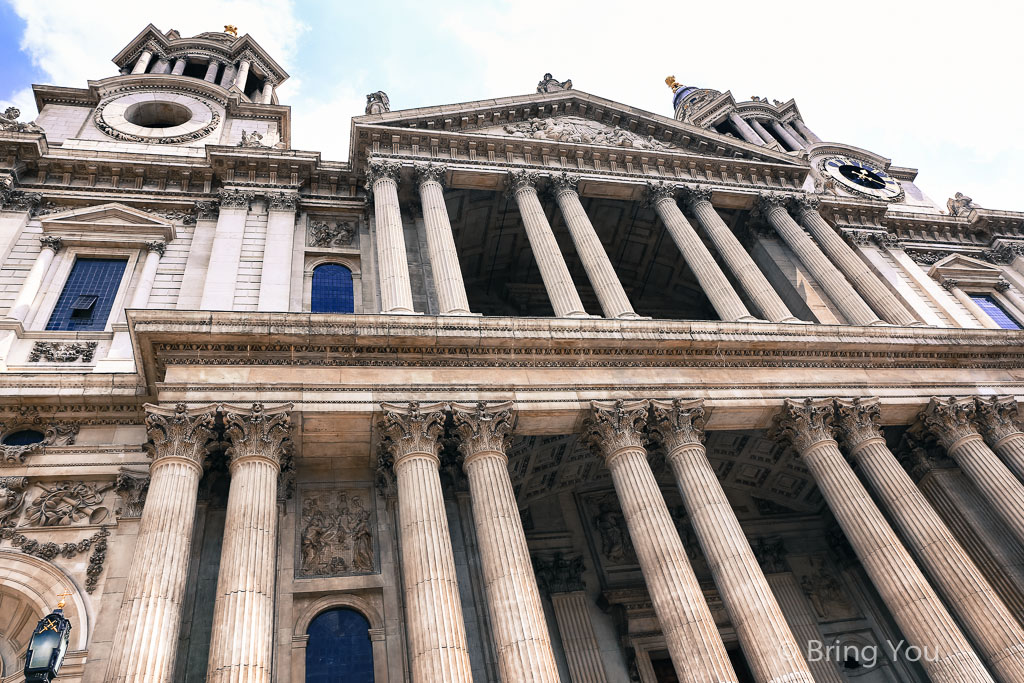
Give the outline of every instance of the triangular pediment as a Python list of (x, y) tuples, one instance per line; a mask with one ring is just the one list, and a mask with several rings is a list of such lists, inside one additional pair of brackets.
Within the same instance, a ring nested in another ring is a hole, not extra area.
[(567, 90), (551, 93), (541, 93), (365, 115), (354, 119), (353, 126), (372, 125), (421, 130), (427, 133), (466, 134), (492, 138), (535, 139), (542, 143), (568, 143), (670, 153), (677, 152), (709, 157), (751, 159), (796, 166), (806, 166), (806, 161), (795, 155), (748, 143), (737, 138), (576, 90)]
[(990, 263), (960, 254), (952, 254), (933, 264), (933, 269), (938, 270), (955, 270), (976, 271), (984, 273), (991, 273), (998, 274), (1002, 272), (1001, 268)]
[(118, 203), (108, 203), (100, 205), (79, 208), (67, 211), (47, 215), (42, 220), (44, 224), (57, 225), (71, 225), (84, 223), (98, 225), (123, 225), (163, 227), (172, 227), (172, 222), (164, 218), (133, 207)]
[(134, 207), (115, 202), (69, 210), (44, 216), (41, 220), (44, 234), (60, 236), (65, 241), (86, 244), (105, 243), (139, 244), (151, 241), (172, 241), (176, 234), (173, 222), (165, 218)]

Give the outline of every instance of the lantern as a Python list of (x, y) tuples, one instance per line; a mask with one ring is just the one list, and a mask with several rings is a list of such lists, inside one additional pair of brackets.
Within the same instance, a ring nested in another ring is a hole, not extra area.
[(64, 593), (56, 609), (39, 621), (30, 639), (27, 651), (24, 672), (26, 683), (48, 683), (56, 678), (68, 647), (72, 626), (70, 621), (63, 616), (63, 608), (65, 604), (64, 597), (71, 594)]

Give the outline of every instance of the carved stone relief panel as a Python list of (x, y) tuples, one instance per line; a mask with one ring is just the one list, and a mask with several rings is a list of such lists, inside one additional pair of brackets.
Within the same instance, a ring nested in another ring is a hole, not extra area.
[(113, 482), (105, 482), (63, 481), (59, 482), (37, 482), (31, 499), (25, 506), (22, 526), (33, 527), (68, 526), (79, 524), (99, 524), (109, 516), (109, 509), (103, 505), (105, 493), (115, 487)]
[(837, 568), (822, 555), (788, 555), (787, 560), (796, 578), (809, 601), (820, 622), (831, 622), (862, 617), (859, 607), (842, 582), (841, 575)]
[(358, 246), (358, 224), (355, 218), (346, 218), (318, 216), (310, 216), (308, 221), (306, 243), (308, 247), (323, 248), (354, 248)]
[(325, 484), (299, 486), (295, 565), (297, 578), (347, 576), (379, 572), (379, 554), (377, 544), (374, 496), (370, 483), (341, 485)]

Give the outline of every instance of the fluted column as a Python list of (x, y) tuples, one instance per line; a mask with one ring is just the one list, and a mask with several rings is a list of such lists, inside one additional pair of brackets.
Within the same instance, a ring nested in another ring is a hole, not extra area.
[(702, 187), (684, 188), (684, 202), (697, 219), (698, 223), (749, 298), (759, 310), (763, 318), (776, 322), (797, 321), (775, 290), (733, 233), (717, 213), (711, 201), (711, 189)]
[(843, 456), (832, 434), (833, 401), (808, 399), (802, 402), (787, 400), (773, 430), (777, 437), (791, 444), (808, 468), (859, 559), (909, 644), (928, 649), (931, 656), (922, 659), (921, 664), (934, 682), (988, 682), (992, 680), (974, 651), (925, 578)]
[(226, 63), (221, 73), (219, 85), (226, 89), (230, 88), (234, 81), (234, 77), (236, 70), (236, 66), (232, 63)]
[(982, 658), (998, 680), (1024, 682), (1024, 631), (944, 523), (887, 447), (878, 425), (880, 411), (878, 400), (836, 400), (837, 429), (849, 456), (867, 479), (880, 502), (928, 574), (936, 588), (978, 648)]
[(462, 613), (450, 534), (438, 470), (440, 445), (439, 438), (443, 432), (444, 404), (420, 405), (414, 402), (403, 406), (382, 403), (384, 417), (378, 425), (386, 450), (383, 456), (389, 460), (397, 483), (400, 553), (404, 588), (407, 631), (412, 683), (471, 683), (472, 679), (465, 626)]
[(277, 542), (277, 487), (282, 457), (288, 441), (290, 428), (289, 405), (266, 409), (259, 402), (248, 408), (221, 404), (229, 446), (227, 452), (231, 477), (218, 578), (206, 679), (207, 683), (270, 683), (273, 677), (271, 668), (275, 617), (274, 603)]
[(468, 479), (490, 618), (501, 678), (506, 683), (527, 683), (533, 681), (558, 682), (558, 673), (528, 548), (508, 470), (507, 448), (511, 437), (514, 417), (509, 403), (491, 406), (452, 404), (451, 408), (465, 471)]
[(725, 321), (754, 320), (702, 241), (680, 210), (675, 201), (675, 186), (663, 182), (647, 184), (648, 200), (669, 232), (708, 299), (721, 319)]
[(601, 655), (598, 641), (590, 616), (590, 601), (587, 596), (583, 576), (584, 566), (582, 556), (568, 557), (557, 551), (553, 556), (548, 558), (534, 557), (534, 565), (538, 586), (550, 598), (570, 676), (571, 683), (609, 683)]
[(603, 246), (594, 228), (581, 203), (577, 191), (578, 177), (564, 172), (552, 178), (553, 193), (567, 226), (575, 247), (604, 313), (606, 318), (635, 318), (639, 317), (634, 311)]
[(948, 454), (975, 485), (1018, 540), (1024, 544), (1024, 484), (1014, 476), (985, 443), (974, 422), (976, 407), (972, 398), (958, 399), (951, 397), (947, 399), (933, 398), (920, 417), (930, 432), (935, 435)]
[(214, 406), (189, 411), (183, 403), (172, 409), (146, 404), (148, 453), (152, 459), (149, 485), (114, 637), (105, 681), (112, 683), (171, 683), (181, 616), (181, 610), (187, 579), (198, 487), (209, 440), (213, 437)]
[(870, 325), (883, 323), (859, 296), (852, 286), (826, 257), (818, 247), (790, 215), (786, 207), (786, 196), (775, 193), (761, 194), (759, 206), (766, 219), (810, 272), (813, 277), (852, 325)]
[(152, 51), (148, 50), (143, 50), (140, 54), (132, 70), (131, 74), (144, 74), (146, 71), (149, 65), (153, 55)]
[(167, 245), (162, 241), (152, 241), (146, 243), (147, 253), (142, 272), (131, 299), (129, 308), (140, 309), (147, 306), (153, 288), (158, 267)]
[(470, 311), (462, 273), (443, 192), (445, 175), (447, 170), (444, 165), (418, 165), (414, 168), (422, 209), (428, 252), (441, 315), (468, 315)]
[(816, 242), (864, 299), (887, 322), (900, 325), (915, 325), (920, 323), (896, 298), (895, 296), (876, 275), (869, 270), (867, 265), (836, 232), (817, 211), (819, 203), (817, 199), (806, 196), (798, 197), (795, 203), (796, 214), (800, 222), (811, 234)]
[(275, 85), (274, 81), (269, 78), (264, 82), (260, 100), (262, 104), (271, 104)]
[(584, 308), (536, 192), (536, 184), (539, 178), (538, 174), (524, 171), (509, 172), (508, 187), (517, 204), (531, 248), (556, 317), (589, 317)]
[(810, 143), (820, 143), (821, 139), (807, 127), (805, 123), (800, 118), (791, 120), (794, 126)]
[(785, 122), (781, 124), (786, 131), (790, 133), (800, 144), (802, 148), (806, 149), (809, 144), (807, 140), (803, 138), (801, 134), (792, 126), (790, 122)]
[(986, 442), (1021, 482), (1024, 482), (1024, 433), (1021, 429), (1017, 403), (1013, 397), (1006, 397), (976, 398), (978, 424)]
[(761, 146), (765, 145), (763, 141), (759, 136), (740, 115), (734, 111), (729, 113), (728, 118), (742, 138), (749, 143)]
[(750, 547), (738, 520), (707, 458), (703, 442), (704, 412), (701, 399), (691, 401), (652, 401), (654, 422), (650, 428), (659, 434), (694, 529), (754, 677), (758, 683), (814, 682), (806, 663)]
[(404, 233), (397, 190), (400, 168), (400, 163), (374, 159), (368, 163), (366, 189), (372, 193), (376, 228), (376, 244), (382, 313), (395, 313), (408, 314), (414, 312)]
[(9, 312), (8, 317), (24, 322), (38, 293), (44, 278), (56, 254), (62, 246), (62, 241), (60, 237), (45, 235), (39, 238), (41, 249), (27, 276), (23, 282), (16, 298)]
[(648, 401), (595, 402), (585, 427), (586, 437), (608, 466), (637, 557), (675, 669), (680, 680), (687, 683), (718, 683), (735, 682), (737, 678), (678, 533), (647, 460), (643, 431), (646, 425)]
[(237, 86), (244, 94), (245, 91), (245, 87), (248, 76), (251, 63), (249, 59), (241, 59), (239, 63), (239, 67), (232, 84)]

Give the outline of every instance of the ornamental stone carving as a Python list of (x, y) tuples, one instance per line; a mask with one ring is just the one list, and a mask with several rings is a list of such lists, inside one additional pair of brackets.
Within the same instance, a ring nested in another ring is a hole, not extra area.
[(971, 197), (967, 196), (960, 192), (956, 192), (955, 195), (947, 200), (947, 208), (949, 215), (955, 217), (968, 213), (971, 209), (980, 208)]
[(115, 482), (114, 490), (121, 499), (122, 505), (114, 511), (118, 518), (140, 518), (143, 511), (150, 481), (149, 472), (122, 467)]
[(67, 543), (59, 544), (52, 542), (41, 543), (37, 540), (16, 532), (10, 528), (0, 528), (0, 539), (11, 540), (12, 546), (23, 553), (49, 561), (60, 557), (71, 559), (82, 553), (92, 549), (86, 571), (86, 591), (92, 593), (95, 589), (102, 573), (107, 551), (107, 539), (111, 533), (104, 527), (91, 536), (76, 543)]
[(35, 342), (28, 356), (28, 362), (32, 363), (44, 361), (54, 363), (66, 363), (80, 361), (87, 364), (92, 361), (99, 342), (91, 341), (89, 342)]
[(561, 82), (556, 79), (549, 73), (545, 73), (541, 81), (539, 81), (537, 88), (537, 93), (549, 93), (562, 91), (572, 89), (572, 81), (568, 80)]
[(944, 399), (933, 397), (926, 408), (919, 415), (919, 419), (923, 424), (939, 441), (947, 452), (958, 442), (962, 439), (979, 433), (973, 421), (976, 410), (975, 402), (969, 398), (958, 399), (954, 397)]
[(823, 559), (819, 558), (812, 562), (810, 571), (800, 577), (800, 586), (808, 598), (818, 617), (824, 620), (832, 620), (850, 616), (856, 614), (856, 608), (846, 596), (841, 585), (832, 572), (827, 569)]
[(996, 263), (1005, 264), (1012, 263), (1017, 257), (1024, 256), (1024, 242), (1003, 242), (985, 254), (989, 261)]
[(765, 192), (758, 195), (757, 205), (761, 212), (766, 216), (771, 213), (780, 209), (785, 211), (789, 198), (787, 195), (774, 192)]
[(833, 441), (832, 424), (834, 416), (834, 406), (830, 399), (816, 400), (808, 398), (803, 401), (788, 399), (784, 401), (782, 409), (776, 417), (772, 428), (769, 433), (770, 437), (791, 445), (797, 452), (802, 454), (817, 444), (826, 441)]
[(421, 184), (428, 181), (434, 181), (439, 183), (444, 187), (447, 170), (447, 166), (440, 164), (419, 164), (415, 165), (413, 171), (417, 184)]
[(261, 459), (268, 460), (280, 467), (286, 450), (290, 445), (290, 411), (293, 405), (287, 404), (268, 409), (261, 403), (253, 403), (251, 408), (222, 404), (218, 408), (223, 416), (225, 427), (225, 435), (229, 443), (226, 453), (232, 466), (240, 461), (248, 459)]
[(221, 208), (237, 208), (248, 209), (255, 196), (255, 192), (246, 191), (230, 188), (221, 188), (218, 193), (218, 201)]
[(648, 182), (646, 186), (646, 192), (645, 203), (652, 206), (662, 200), (668, 199), (674, 202), (677, 186), (674, 184), (661, 181), (655, 182)]
[(270, 210), (288, 211), (295, 212), (298, 205), (298, 195), (294, 193), (272, 193), (267, 195)]
[(351, 221), (310, 220), (308, 238), (309, 247), (343, 247), (350, 246), (356, 233), (356, 223)]
[(21, 113), (20, 109), (12, 106), (7, 108), (0, 116), (0, 130), (7, 131), (30, 133), (44, 133), (43, 129), (38, 125), (33, 122), (18, 122)]
[(416, 401), (403, 405), (382, 403), (383, 417), (378, 423), (382, 441), (389, 450), (395, 464), (405, 456), (415, 453), (427, 453), (439, 458), (445, 419), (445, 405), (441, 403), (422, 405)]
[(513, 137), (569, 143), (598, 145), (660, 151), (669, 150), (671, 146), (657, 140), (651, 136), (643, 136), (628, 130), (603, 124), (577, 116), (559, 116), (551, 118), (532, 118), (525, 121), (505, 124), (502, 129)]
[(35, 212), (42, 200), (42, 195), (38, 193), (25, 192), (24, 191), (5, 188), (0, 190), (0, 210), (9, 211), (24, 211)]
[(1020, 418), (1016, 400), (1010, 396), (984, 398), (978, 396), (975, 400), (977, 423), (980, 431), (988, 443), (992, 446), (1009, 436), (1023, 431), (1020, 426)]
[(618, 400), (613, 402), (601, 401), (592, 401), (590, 415), (584, 423), (583, 439), (597, 455), (607, 457), (611, 456), (626, 448), (644, 448), (644, 431), (646, 427), (649, 407), (649, 402), (645, 400), (626, 401)]
[(380, 114), (390, 112), (390, 103), (387, 94), (383, 91), (377, 91), (366, 95), (366, 99), (365, 114)]
[(241, 139), (235, 146), (249, 148), (269, 148), (270, 146), (263, 143), (263, 135), (255, 130), (248, 134), (244, 129), (241, 132)]
[(154, 252), (162, 257), (164, 255), (166, 248), (166, 243), (162, 241), (150, 241), (145, 243), (146, 248), (148, 252)]
[(372, 573), (376, 568), (376, 554), (373, 531), (372, 496), (367, 487), (339, 487), (335, 488), (304, 488), (300, 492), (299, 542), (296, 577), (325, 577)]
[(481, 402), (474, 405), (450, 404), (454, 425), (454, 431), (458, 437), (458, 448), (464, 458), (480, 452), (495, 452), (505, 454), (511, 442), (514, 419), (511, 402), (489, 405)]
[(886, 249), (903, 249), (903, 241), (898, 236), (891, 233), (886, 232), (884, 233), (875, 233), (872, 235), (874, 240), (879, 247)]
[(705, 438), (703, 428), (705, 421), (705, 413), (702, 399), (690, 400), (675, 399), (671, 401), (651, 400), (652, 421), (649, 430), (657, 435), (669, 453), (680, 447), (688, 445), (702, 445)]
[[(70, 445), (74, 443), (80, 428), (77, 423), (57, 421), (45, 422), (34, 408), (22, 407), (16, 416), (0, 423), (0, 466), (9, 466), (21, 464), (28, 455), (42, 451), (44, 447)], [(42, 438), (34, 443), (17, 445), (5, 443), (9, 436), (24, 431), (42, 433)]]
[(782, 573), (790, 570), (786, 560), (787, 551), (783, 540), (779, 537), (774, 538), (758, 537), (751, 547), (754, 554), (764, 574)]
[(792, 203), (796, 215), (801, 219), (807, 214), (818, 210), (820, 206), (820, 200), (812, 196), (804, 194), (793, 197)]
[(219, 213), (220, 204), (215, 201), (199, 201), (195, 203), (195, 208), (196, 220), (216, 220)]
[(25, 489), (28, 484), (28, 477), (0, 477), (0, 528), (7, 528), (14, 527), (20, 518), (25, 498)]
[(941, 286), (948, 291), (951, 291), (959, 286), (959, 280), (954, 278), (944, 277), (941, 283)]
[(540, 178), (540, 174), (535, 172), (523, 170), (516, 170), (514, 171), (509, 171), (507, 178), (507, 186), (510, 193), (514, 194), (525, 187), (536, 188)]
[(576, 192), (580, 178), (578, 175), (562, 172), (551, 177), (551, 184), (554, 195), (564, 192)]
[(144, 406), (147, 412), (146, 421), (148, 441), (145, 447), (148, 454), (155, 461), (167, 458), (182, 459), (202, 468), (207, 452), (207, 446), (214, 436), (215, 413), (212, 406), (191, 410), (183, 403), (179, 403), (172, 409), (150, 404)]
[(712, 191), (710, 188), (701, 186), (684, 186), (682, 189), (682, 195), (685, 205), (691, 209), (696, 205), (702, 202), (710, 202), (712, 197)]
[(950, 255), (953, 252), (926, 251), (911, 249), (905, 249), (905, 251), (911, 258), (915, 262), (921, 265), (931, 265)]
[(994, 285), (994, 289), (999, 292), (1005, 292), (1009, 290), (1011, 286), (1008, 281), (1000, 277)]
[(583, 557), (579, 555), (565, 555), (559, 551), (549, 557), (533, 556), (533, 565), (538, 587), (543, 594), (552, 594), (582, 591), (586, 588), (583, 575), (585, 569)]
[(365, 189), (372, 194), (374, 184), (381, 179), (388, 178), (398, 183), (400, 178), (401, 164), (397, 162), (374, 158), (369, 161), (367, 165)]
[(26, 506), (24, 521), (26, 525), (43, 527), (58, 526), (69, 526), (82, 521), (95, 524), (101, 522), (107, 517), (108, 511), (105, 507), (101, 507), (105, 492), (114, 487), (113, 483), (95, 484), (79, 481), (65, 481), (51, 484), (37, 484), (42, 491)]
[(60, 237), (52, 235), (45, 235), (38, 238), (42, 248), (47, 248), (51, 249), (55, 252), (59, 252), (62, 247), (62, 240)]
[(848, 241), (851, 246), (863, 247), (871, 245), (873, 240), (877, 234), (871, 231), (842, 229), (841, 232), (842, 236)]
[(853, 448), (867, 441), (874, 439), (884, 439), (878, 425), (880, 417), (880, 405), (878, 399), (869, 399), (857, 398), (852, 400), (836, 399), (835, 404), (835, 423), (836, 433), (848, 448)]

